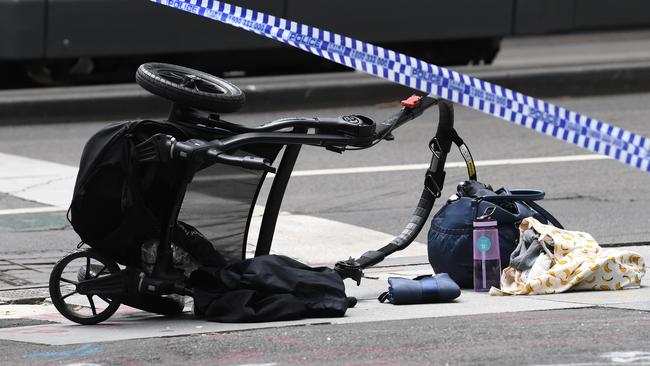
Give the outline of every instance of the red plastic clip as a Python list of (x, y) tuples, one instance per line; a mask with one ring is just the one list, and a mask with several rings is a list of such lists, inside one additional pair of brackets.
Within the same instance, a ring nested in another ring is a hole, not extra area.
[(409, 99), (403, 100), (401, 101), (401, 105), (407, 108), (413, 108), (418, 105), (422, 97), (415, 95), (413, 95), (408, 98)]

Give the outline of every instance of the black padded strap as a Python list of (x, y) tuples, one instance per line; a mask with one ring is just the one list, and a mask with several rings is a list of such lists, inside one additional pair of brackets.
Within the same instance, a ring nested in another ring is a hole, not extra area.
[(470, 180), (476, 181), (477, 177), (474, 160), (469, 149), (455, 129), (452, 129), (451, 136), (452, 141), (457, 145), (462, 156), (466, 163), (469, 179)]
[(476, 181), (477, 179), (477, 175), (474, 161), (469, 149), (455, 129), (451, 129), (451, 131), (441, 136), (434, 137), (429, 143), (430, 150), (432, 151), (433, 155), (430, 167), (427, 171), (425, 182), (425, 188), (436, 198), (440, 197), (444, 180), (444, 170), (439, 168), (438, 163), (442, 155), (447, 153), (449, 151), (444, 151), (440, 143), (439, 139), (447, 139), (456, 144), (466, 164), (469, 180)]
[[(380, 249), (364, 253), (357, 261), (361, 268), (366, 268), (380, 262), (387, 256), (397, 251), (404, 249), (412, 242), (422, 229), (426, 223), (434, 204), (436, 198), (440, 196), (445, 177), (444, 164), (447, 152), (443, 150), (435, 137), (430, 143), (430, 148), (433, 154), (430, 166), (426, 173), (425, 186), (417, 205), (413, 213), (409, 222), (399, 236), (395, 237), (391, 242)], [(446, 136), (457, 145), (466, 162), (469, 178), (475, 181), (477, 177), (473, 159), (469, 150), (456, 131), (452, 129), (450, 134)]]
[(361, 268), (365, 268), (380, 262), (388, 255), (405, 248), (415, 239), (425, 224), (430, 214), (435, 198), (426, 188), (422, 193), (417, 206), (413, 213), (409, 222), (398, 236), (394, 238), (391, 242), (380, 249), (364, 253), (357, 261)]

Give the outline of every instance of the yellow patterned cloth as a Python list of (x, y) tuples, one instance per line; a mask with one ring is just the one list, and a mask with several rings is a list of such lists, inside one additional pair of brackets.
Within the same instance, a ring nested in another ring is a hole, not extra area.
[(501, 289), (491, 288), (490, 295), (515, 295), (560, 293), (570, 290), (617, 290), (638, 287), (645, 272), (645, 263), (643, 257), (631, 251), (618, 249), (601, 248), (591, 235), (583, 232), (563, 230), (550, 225), (543, 224), (531, 217), (523, 220), (519, 228), (522, 238), (525, 231), (532, 228), (538, 236), (538, 240), (543, 249), (531, 269), (521, 272), (511, 267), (505, 268), (502, 273), (500, 284)]

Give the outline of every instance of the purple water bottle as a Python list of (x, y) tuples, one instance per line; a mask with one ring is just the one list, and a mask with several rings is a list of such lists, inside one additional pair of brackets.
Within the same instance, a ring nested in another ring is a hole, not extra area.
[(494, 211), (493, 207), (487, 209), (485, 213), (474, 221), (473, 226), (473, 247), (474, 269), (474, 290), (478, 292), (486, 292), (493, 286), (498, 288), (500, 285), (500, 276), (501, 270), (499, 240), (499, 235), (496, 221), (491, 217)]

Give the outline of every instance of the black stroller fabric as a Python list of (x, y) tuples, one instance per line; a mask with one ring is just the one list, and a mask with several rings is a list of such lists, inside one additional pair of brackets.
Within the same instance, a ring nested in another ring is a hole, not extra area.
[(334, 270), (324, 267), (312, 268), (285, 256), (269, 255), (245, 260), (223, 268), (203, 267), (191, 274), (188, 285), (194, 289), (194, 310), (196, 315), (211, 321), (224, 322), (261, 322), (287, 320), (314, 317), (339, 317), (344, 315), (348, 307), (343, 280)]
[(150, 121), (136, 121), (109, 125), (90, 138), (83, 150), (69, 214), (69, 219), (74, 229), (84, 242), (121, 263), (127, 265), (137, 264), (140, 257), (140, 244), (146, 239), (158, 237), (160, 222), (156, 217), (155, 210), (146, 203), (147, 198), (143, 192), (150, 194), (154, 192), (163, 197), (169, 194), (170, 180), (158, 182), (158, 190), (143, 189), (138, 165), (134, 163), (135, 157), (135, 147), (138, 137), (146, 138), (156, 133), (166, 133), (181, 137), (185, 136), (180, 130), (169, 124)]
[(222, 267), (228, 263), (219, 252), (215, 250), (211, 242), (199, 231), (194, 227), (182, 221), (178, 221), (173, 233), (173, 243), (187, 252), (195, 259), (200, 259), (200, 263), (205, 266), (211, 266)]
[[(177, 122), (162, 122), (143, 120), (108, 125), (90, 138), (83, 150), (69, 214), (70, 222), (83, 241), (112, 259), (124, 265), (140, 265), (140, 245), (147, 240), (158, 240), (161, 224), (168, 215), (178, 188), (178, 178), (186, 167), (179, 161), (138, 163), (136, 155), (136, 145), (158, 133), (168, 134), (180, 141), (191, 139), (211, 140), (231, 136), (233, 132)], [(220, 253), (222, 260), (212, 254), (195, 257), (201, 261), (206, 258), (204, 265), (214, 265), (224, 260), (229, 263), (242, 260), (244, 256), (248, 219), (264, 176), (263, 172), (218, 164), (201, 167), (186, 197), (181, 214), (183, 220), (193, 222), (206, 234), (204, 238), (194, 227), (181, 223), (175, 229), (174, 240), (181, 246), (186, 243), (205, 254), (205, 240), (210, 241), (214, 250)], [(238, 151), (234, 154), (255, 155), (273, 162), (283, 145), (260, 145), (248, 145), (245, 151)]]

